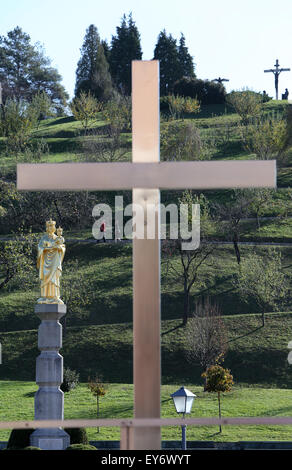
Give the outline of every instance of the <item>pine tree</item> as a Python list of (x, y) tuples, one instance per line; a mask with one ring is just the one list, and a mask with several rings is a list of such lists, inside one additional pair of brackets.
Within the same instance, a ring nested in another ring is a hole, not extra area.
[(154, 59), (160, 61), (160, 91), (161, 95), (167, 95), (172, 93), (174, 84), (181, 77), (179, 56), (178, 51), (176, 40), (171, 35), (167, 35), (165, 29), (161, 32), (160, 32), (154, 52)]
[(38, 44), (32, 45), (30, 41), (30, 36), (18, 26), (4, 36), (0, 36), (0, 80), (3, 86), (3, 101), (10, 97), (19, 100), (26, 100), (30, 101), (35, 94), (39, 92), (45, 92), (51, 99), (56, 106), (61, 106), (65, 105), (68, 95), (61, 83), (61, 77), (55, 68), (51, 68), (51, 62), (49, 58), (45, 56), (43, 49)]
[(189, 54), (188, 49), (185, 44), (185, 37), (182, 32), (181, 35), (179, 42), (178, 51), (178, 55), (180, 67), (180, 72), (182, 77), (193, 78), (195, 77), (194, 69), (194, 65), (192, 56)]
[(142, 52), (140, 40), (140, 35), (130, 12), (128, 20), (124, 14), (120, 26), (116, 28), (116, 36), (112, 37), (110, 56), (110, 68), (113, 79), (116, 86), (119, 91), (127, 95), (131, 95), (131, 64), (132, 60), (141, 60), (142, 56)]
[(107, 41), (108, 40), (101, 40), (101, 44), (103, 48), (105, 57), (108, 63), (109, 65), (110, 63), (110, 46)]
[(109, 70), (109, 65), (106, 59), (97, 29), (95, 25), (91, 24), (87, 29), (83, 44), (81, 50), (81, 57), (77, 65), (76, 75), (75, 96), (77, 96), (83, 91), (89, 93), (89, 92), (98, 99), (102, 101), (106, 101), (111, 98), (112, 90), (112, 82)]

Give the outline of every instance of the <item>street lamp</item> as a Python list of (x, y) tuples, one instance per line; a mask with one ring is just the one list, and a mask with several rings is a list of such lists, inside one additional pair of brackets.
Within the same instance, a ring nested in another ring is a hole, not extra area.
[[(174, 405), (177, 412), (178, 413), (182, 413), (184, 418), (186, 413), (187, 414), (191, 413), (191, 409), (193, 404), (193, 402), (196, 397), (197, 396), (184, 387), (181, 387), (181, 388), (172, 394), (170, 395), (173, 399)], [(182, 449), (186, 451), (186, 425), (181, 425), (182, 431)]]

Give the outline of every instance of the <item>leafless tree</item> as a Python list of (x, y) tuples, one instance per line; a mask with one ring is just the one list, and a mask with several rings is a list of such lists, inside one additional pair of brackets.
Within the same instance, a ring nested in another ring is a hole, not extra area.
[(189, 321), (186, 330), (186, 351), (187, 357), (190, 362), (199, 361), (204, 371), (210, 366), (215, 364), (217, 359), (224, 356), (227, 350), (227, 332), (223, 321), (221, 317), (221, 312), (217, 303), (210, 301), (209, 296), (203, 301), (201, 300), (196, 303), (194, 314)]
[(127, 160), (127, 155), (130, 151), (130, 145), (125, 136), (118, 130), (109, 125), (102, 128), (96, 128), (89, 131), (87, 136), (83, 139), (82, 144), (83, 157), (85, 161), (99, 161), (110, 162)]
[(246, 218), (250, 215), (252, 198), (252, 194), (244, 190), (240, 190), (236, 189), (232, 191), (231, 196), (229, 200), (223, 203), (214, 203), (213, 207), (222, 224), (221, 228), (225, 234), (232, 238), (232, 240), (237, 261), (238, 264), (240, 264), (241, 256), (238, 244), (240, 238), (241, 230), (241, 223), (242, 219)]
[(180, 204), (187, 204), (190, 210), (191, 204), (200, 204), (200, 244), (198, 248), (194, 249), (183, 249), (182, 239), (180, 235), (176, 240), (164, 240), (162, 244), (162, 249), (163, 261), (165, 266), (166, 276), (170, 274), (175, 278), (175, 281), (183, 285), (184, 302), (183, 311), (183, 325), (186, 325), (191, 312), (191, 292), (195, 285), (198, 286), (200, 282), (200, 276), (203, 266), (211, 266), (215, 263), (212, 255), (219, 245), (212, 243), (212, 235), (216, 227), (217, 221), (216, 217), (211, 216), (209, 210), (209, 204), (207, 198), (202, 195), (198, 196), (189, 191), (185, 191), (179, 201)]

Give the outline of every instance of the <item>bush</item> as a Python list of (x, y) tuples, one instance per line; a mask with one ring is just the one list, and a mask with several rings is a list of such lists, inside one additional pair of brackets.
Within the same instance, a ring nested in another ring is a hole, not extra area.
[(74, 98), (70, 104), (70, 109), (76, 120), (81, 122), (81, 124), (86, 135), (88, 131), (90, 126), (91, 125), (96, 122), (96, 117), (98, 112), (101, 111), (102, 105), (94, 96), (93, 97), (89, 91), (88, 93), (81, 91), (80, 95)]
[(79, 382), (79, 375), (76, 371), (72, 370), (69, 368), (64, 368), (63, 375), (63, 382), (60, 387), (63, 392), (69, 392), (77, 386)]
[(30, 446), (30, 434), (34, 431), (31, 429), (13, 429), (11, 432), (7, 445), (7, 450), (12, 450), (23, 449)]
[(179, 119), (183, 118), (184, 114), (198, 113), (200, 109), (200, 104), (199, 106), (198, 100), (190, 97), (177, 96), (173, 95), (170, 95), (163, 97), (160, 103), (161, 111), (166, 103), (168, 105), (168, 109), (164, 109), (167, 115), (169, 113), (172, 119)]
[(8, 154), (15, 152), (23, 151), (32, 135), (33, 129), (37, 121), (37, 116), (35, 111), (31, 105), (24, 101), (18, 101), (14, 99), (8, 99), (2, 109), (0, 116), (0, 135), (6, 137), (6, 150)]
[[(22, 449), (29, 450), (34, 450), (39, 449), (30, 445), (30, 434), (34, 431), (31, 429), (14, 429), (11, 433), (8, 442), (6, 450), (18, 450)], [(89, 443), (86, 431), (86, 429), (82, 428), (67, 428), (63, 430), (68, 433), (70, 437), (70, 445), (88, 445)]]
[(262, 107), (262, 94), (247, 89), (240, 91), (233, 91), (227, 95), (227, 104), (233, 111), (239, 115), (243, 124), (246, 125), (248, 124), (250, 119), (255, 117), (259, 115), (261, 111)]
[(181, 124), (176, 121), (173, 121), (162, 126), (160, 138), (161, 138), (161, 157), (162, 161), (169, 160), (167, 161), (196, 160), (206, 160), (211, 158), (210, 150), (210, 146), (208, 142), (202, 140), (199, 129), (198, 129), (193, 121), (187, 121)]
[(175, 82), (173, 94), (185, 97), (190, 97), (198, 100), (201, 104), (205, 105), (210, 104), (218, 104), (225, 103), (226, 90), (222, 84), (213, 82), (206, 80), (196, 79), (192, 78), (192, 79), (185, 77)]
[(96, 447), (88, 444), (89, 445), (79, 444), (73, 444), (66, 448), (66, 450), (97, 450)]
[(87, 435), (86, 430), (85, 428), (67, 428), (63, 430), (68, 433), (70, 437), (70, 445), (81, 444), (86, 445), (90, 444), (89, 443)]
[(40, 447), (32, 446), (28, 446), (23, 449), (24, 450), (43, 450), (39, 448)]

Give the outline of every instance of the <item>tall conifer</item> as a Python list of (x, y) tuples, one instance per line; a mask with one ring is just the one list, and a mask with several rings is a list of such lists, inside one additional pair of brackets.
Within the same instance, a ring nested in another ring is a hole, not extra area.
[(160, 32), (154, 52), (154, 59), (160, 61), (160, 91), (161, 95), (166, 95), (172, 93), (174, 84), (181, 76), (180, 69), (180, 65), (176, 39), (173, 38), (171, 34), (167, 35), (165, 28), (162, 32)]
[(178, 51), (178, 56), (180, 67), (180, 73), (181, 73), (183, 77), (192, 78), (196, 77), (195, 76), (193, 59), (191, 55), (189, 54), (188, 49), (185, 43), (185, 37), (182, 32), (181, 35), (179, 42)]
[(112, 90), (112, 82), (109, 70), (109, 65), (106, 59), (97, 29), (95, 25), (91, 24), (87, 29), (83, 44), (81, 50), (81, 57), (77, 64), (76, 76), (75, 95), (78, 96), (81, 91), (89, 92), (98, 99), (104, 101), (108, 100), (111, 96)]
[(110, 56), (110, 68), (113, 79), (116, 86), (119, 91), (129, 95), (131, 94), (131, 64), (132, 60), (141, 60), (142, 56), (142, 52), (139, 32), (131, 15), (133, 14), (129, 13), (128, 20), (124, 14), (120, 26), (116, 28), (116, 36), (112, 37)]

